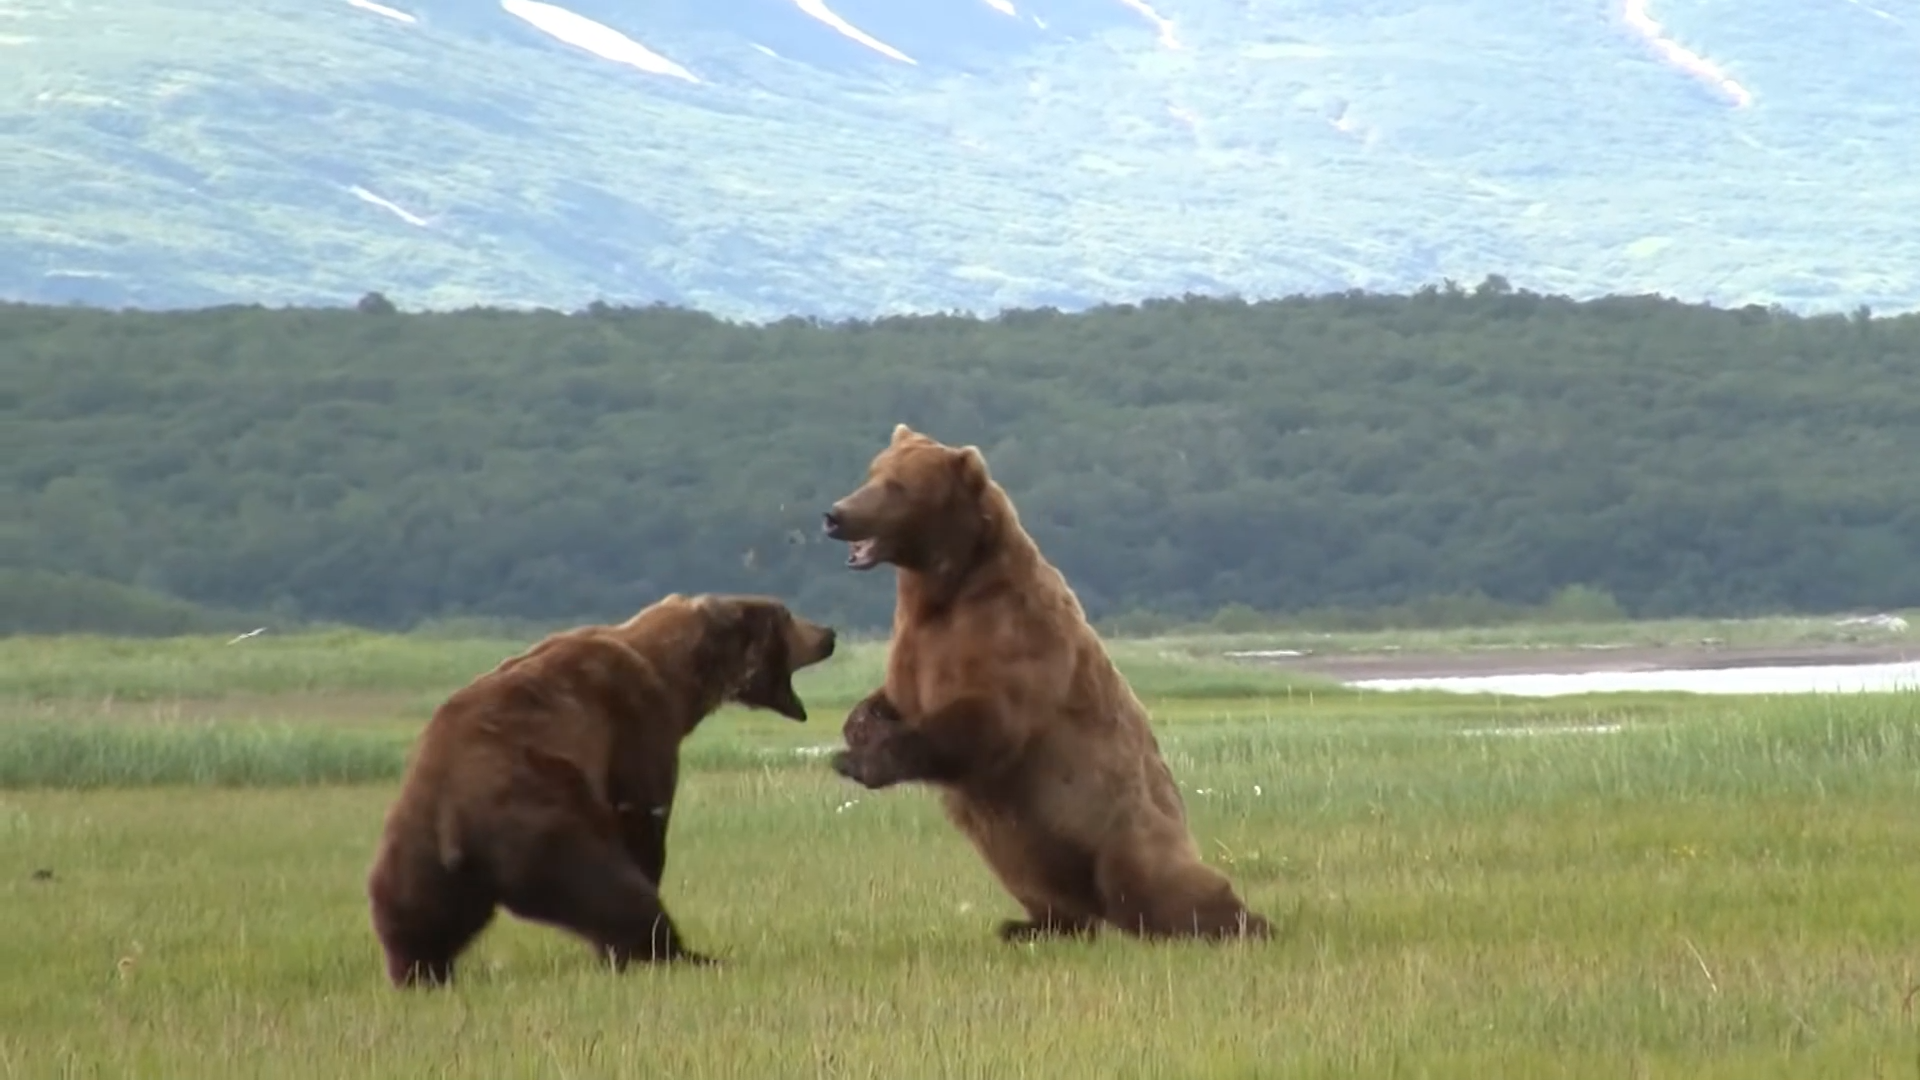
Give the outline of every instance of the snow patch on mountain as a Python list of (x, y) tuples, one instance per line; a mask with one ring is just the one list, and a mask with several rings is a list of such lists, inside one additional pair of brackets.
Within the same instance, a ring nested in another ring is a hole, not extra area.
[(557, 39), (611, 61), (632, 66), (649, 73), (677, 78), (696, 84), (701, 81), (684, 67), (642, 45), (618, 30), (561, 7), (533, 0), (502, 0), (502, 9)]
[(832, 11), (823, 0), (794, 0), (800, 10), (854, 41), (898, 61), (912, 65), (918, 65), (916, 61), (901, 51), (871, 36)]
[(414, 15), (370, 0), (345, 0), (350, 6), (382, 16), (392, 20), (408, 24), (415, 24), (419, 21)]
[(1648, 0), (1625, 0), (1623, 16), (1629, 27), (1648, 40), (1666, 63), (1706, 83), (1728, 99), (1737, 107), (1744, 108), (1752, 104), (1753, 95), (1712, 61), (1688, 49), (1666, 35), (1662, 26), (1647, 12)]
[(1160, 43), (1169, 50), (1179, 50), (1182, 46), (1177, 36), (1175, 26), (1171, 19), (1164, 17), (1145, 0), (1120, 0), (1121, 3), (1140, 14), (1155, 25)]
[(424, 228), (430, 227), (431, 223), (426, 219), (416, 215), (395, 203), (374, 193), (358, 184), (348, 187), (349, 192), (363, 201), (387, 210), (411, 225)]

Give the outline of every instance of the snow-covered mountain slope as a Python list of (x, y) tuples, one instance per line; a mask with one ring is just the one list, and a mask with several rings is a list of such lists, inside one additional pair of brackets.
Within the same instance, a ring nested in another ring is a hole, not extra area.
[(1920, 294), (1920, 68), (1920, 0), (1293, 0), (254, 0), (13, 0), (0, 14), (0, 295), (119, 304), (346, 302), (378, 289), (403, 306), (671, 302), (749, 318), (1082, 303), (1199, 291), (1257, 295), (1354, 287), (1395, 290), (1500, 272), (1521, 286), (1580, 294), (1655, 291), (1721, 303), (1777, 302), (1798, 308), (1910, 308)]

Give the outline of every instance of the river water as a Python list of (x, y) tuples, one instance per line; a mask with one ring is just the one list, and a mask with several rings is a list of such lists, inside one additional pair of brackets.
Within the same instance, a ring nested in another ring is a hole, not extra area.
[(1542, 697), (1605, 692), (1681, 691), (1702, 694), (1773, 694), (1877, 692), (1920, 689), (1920, 660), (1899, 663), (1761, 667), (1702, 670), (1513, 674), (1482, 676), (1364, 679), (1350, 682), (1353, 687), (1387, 691), (1426, 690)]

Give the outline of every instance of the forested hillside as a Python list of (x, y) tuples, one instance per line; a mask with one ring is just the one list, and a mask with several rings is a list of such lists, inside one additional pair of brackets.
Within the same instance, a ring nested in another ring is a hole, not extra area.
[(389, 626), (460, 614), (558, 618), (617, 615), (667, 590), (744, 589), (779, 592), (825, 617), (877, 626), (890, 608), (889, 580), (842, 569), (843, 549), (819, 536), (821, 508), (854, 485), (896, 420), (983, 449), (1033, 531), (1098, 616), (1141, 610), (1203, 616), (1232, 603), (1273, 611), (1380, 605), (1462, 593), (1532, 603), (1571, 583), (1604, 588), (1636, 615), (1920, 604), (1920, 317), (1801, 317), (1759, 307), (1728, 311), (1644, 297), (1577, 302), (1513, 291), (1493, 277), (1476, 288), (1247, 302), (1198, 299), (1060, 312), (740, 326), (677, 308), (404, 314), (371, 295), (357, 311), (226, 308), (162, 314), (14, 305), (0, 307), (0, 542), (10, 629), (63, 618), (61, 596), (110, 611), (116, 583), (216, 607)]

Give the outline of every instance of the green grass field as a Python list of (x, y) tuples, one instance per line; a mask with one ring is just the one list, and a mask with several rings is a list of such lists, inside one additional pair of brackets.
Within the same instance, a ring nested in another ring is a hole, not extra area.
[(1190, 657), (1192, 642), (1116, 642), (1115, 651), (1151, 707), (1204, 849), (1284, 931), (1265, 945), (998, 944), (993, 923), (1016, 912), (922, 789), (861, 792), (805, 750), (836, 742), (841, 712), (879, 676), (879, 647), (858, 645), (799, 680), (814, 716), (807, 725), (733, 711), (714, 718), (690, 742), (664, 893), (693, 945), (727, 959), (720, 969), (605, 972), (574, 939), (502, 916), (471, 953), (453, 991), (404, 995), (386, 986), (361, 891), (374, 840), (413, 734), (442, 695), (519, 644), (337, 634), (248, 640), (0, 639), (0, 1077), (1037, 1077), (1920, 1077), (1920, 1036), (1910, 999), (1920, 976), (1920, 697), (1908, 694), (1750, 699), (1639, 695), (1539, 701), (1363, 692)]

